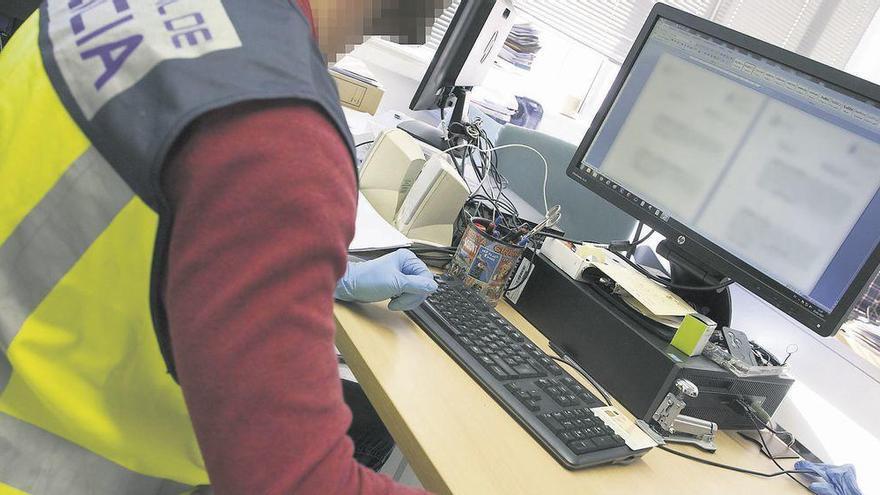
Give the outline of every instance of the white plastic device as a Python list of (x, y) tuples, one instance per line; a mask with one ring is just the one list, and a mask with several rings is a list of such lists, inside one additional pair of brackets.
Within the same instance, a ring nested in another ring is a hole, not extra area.
[(448, 155), (444, 153), (437, 153), (430, 158), (416, 178), (397, 213), (393, 223), (400, 232), (412, 239), (447, 246), (451, 244), (454, 223), (470, 193), (466, 184), (459, 174)]
[(389, 223), (393, 222), (396, 213), (425, 163), (425, 155), (419, 143), (404, 131), (397, 129), (391, 129), (382, 132), (378, 135), (359, 172), (359, 186), (362, 193), (379, 214)]
[(455, 81), (455, 86), (472, 87), (481, 85), (501, 50), (514, 24), (515, 10), (512, 0), (498, 0), (495, 4), (465, 61)]

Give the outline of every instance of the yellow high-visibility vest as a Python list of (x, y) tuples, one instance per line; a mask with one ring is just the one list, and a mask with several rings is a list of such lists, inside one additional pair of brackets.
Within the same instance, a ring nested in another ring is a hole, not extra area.
[(159, 189), (158, 175), (168, 149), (187, 124), (205, 111), (256, 98), (307, 98), (323, 107), (351, 144), (333, 85), (310, 35), (311, 31), (302, 13), (283, 2), (196, 0), (137, 2), (133, 0), (50, 0), (20, 28), (0, 54), (0, 392), (0, 494), (172, 494), (209, 481), (179, 386), (171, 374), (170, 343), (155, 288), (154, 272), (162, 267), (163, 234), (170, 224)]

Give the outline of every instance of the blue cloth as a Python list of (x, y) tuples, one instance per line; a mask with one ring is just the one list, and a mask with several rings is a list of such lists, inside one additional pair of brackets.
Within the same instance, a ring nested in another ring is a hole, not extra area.
[(796, 470), (803, 470), (810, 471), (815, 476), (822, 479), (810, 484), (810, 490), (819, 495), (861, 495), (861, 492), (857, 485), (854, 466), (850, 464), (839, 466), (812, 463), (804, 460), (796, 461), (794, 466)]
[(427, 266), (409, 250), (402, 249), (376, 259), (363, 262), (349, 262), (346, 272), (337, 284), (334, 295), (338, 300), (361, 302), (375, 302), (391, 299), (388, 309), (399, 311), (414, 309), (423, 303), (428, 296), (437, 289), (437, 284)]

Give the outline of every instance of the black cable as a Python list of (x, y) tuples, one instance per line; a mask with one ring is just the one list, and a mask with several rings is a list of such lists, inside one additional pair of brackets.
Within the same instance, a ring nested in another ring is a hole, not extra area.
[(643, 237), (639, 239), (634, 242), (634, 247), (636, 247), (647, 241), (648, 238), (655, 233), (654, 229), (649, 228), (649, 230), (647, 234)]
[(414, 245), (407, 248), (414, 252), (422, 251), (443, 252), (454, 252), (458, 249), (453, 246), (441, 246), (419, 245)]
[(593, 386), (597, 390), (604, 400), (606, 406), (611, 406), (611, 399), (595, 381), (589, 376), (581, 372), (581, 370), (567, 361), (557, 356), (547, 355), (552, 359), (559, 362), (567, 365), (570, 367), (580, 375), (587, 379)]
[(374, 140), (369, 140), (355, 145), (355, 149), (368, 144), (374, 143)]
[(649, 272), (645, 268), (626, 257), (621, 255), (621, 259), (622, 259), (642, 274), (654, 281), (668, 288), (674, 289), (694, 291), (715, 291), (726, 288), (733, 284), (733, 281), (729, 279), (719, 284), (703, 286), (694, 286), (677, 284), (657, 276)]
[(534, 237), (548, 237), (575, 244), (587, 243), (592, 244), (601, 244), (594, 241), (588, 241), (576, 240), (559, 235), (548, 232), (542, 231), (535, 234), (534, 233)]
[(633, 240), (629, 243), (629, 247), (626, 251), (625, 257), (628, 258), (632, 257), (636, 247), (637, 247), (638, 243), (644, 223), (639, 221), (637, 225), (636, 229), (633, 235)]
[[(762, 434), (761, 433), (757, 415), (750, 407), (743, 402), (738, 400), (737, 402), (743, 407), (753, 424), (756, 432), (767, 455), (780, 470), (784, 470), (770, 450), (766, 443)], [(809, 487), (789, 473), (786, 473), (790, 478), (809, 491), (811, 491)]]
[(771, 478), (783, 475), (800, 474), (809, 474), (813, 471), (799, 470), (783, 470), (771, 473), (765, 473), (719, 463), (714, 461), (694, 456), (672, 449), (665, 445), (657, 445), (659, 449), (684, 458), (700, 463), (716, 467), (733, 471), (767, 478)]

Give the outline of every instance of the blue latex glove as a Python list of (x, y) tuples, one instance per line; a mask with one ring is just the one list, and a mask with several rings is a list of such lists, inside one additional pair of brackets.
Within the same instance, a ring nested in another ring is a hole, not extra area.
[(362, 262), (349, 262), (346, 272), (338, 283), (334, 294), (335, 298), (343, 301), (374, 302), (391, 299), (388, 309), (400, 311), (413, 309), (421, 305), (430, 294), (436, 290), (438, 286), (427, 266), (409, 250), (402, 249), (376, 259)]
[(817, 464), (802, 460), (796, 462), (794, 466), (796, 470), (803, 470), (810, 471), (816, 476), (822, 478), (822, 480), (810, 484), (810, 490), (819, 495), (862, 495), (857, 485), (854, 467), (850, 464), (839, 466), (824, 464)]

